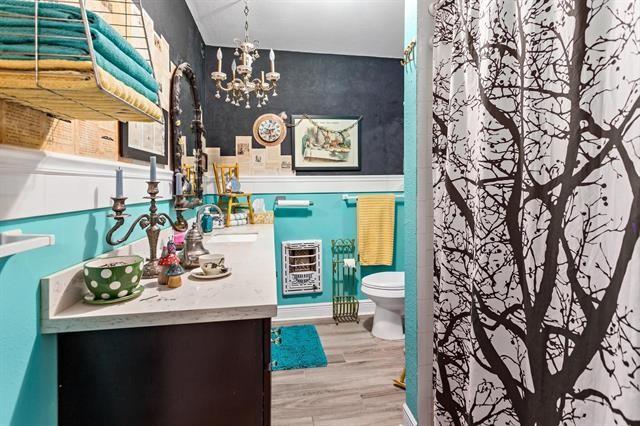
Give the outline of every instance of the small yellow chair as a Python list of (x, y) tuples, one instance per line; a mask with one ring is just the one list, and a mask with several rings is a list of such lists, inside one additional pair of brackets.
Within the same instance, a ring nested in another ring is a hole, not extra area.
[[(241, 192), (236, 193), (227, 188), (227, 183), (234, 177), (239, 183), (240, 179), (239, 166), (237, 163), (234, 165), (213, 165), (216, 186), (218, 197), (218, 204), (221, 209), (226, 210), (226, 221), (225, 225), (229, 228), (234, 208), (241, 207), (248, 208), (248, 218), (250, 224), (254, 224), (254, 214), (251, 199), (252, 194)], [(246, 202), (237, 201), (242, 198), (246, 198)]]

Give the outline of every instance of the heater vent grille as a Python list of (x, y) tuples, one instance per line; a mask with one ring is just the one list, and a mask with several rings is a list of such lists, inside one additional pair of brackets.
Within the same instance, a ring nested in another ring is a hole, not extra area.
[(303, 241), (286, 241), (282, 242), (282, 261), (283, 295), (314, 293), (318, 293), (322, 292), (322, 281), (321, 276), (322, 266), (321, 262), (322, 246), (321, 240), (307, 240)]

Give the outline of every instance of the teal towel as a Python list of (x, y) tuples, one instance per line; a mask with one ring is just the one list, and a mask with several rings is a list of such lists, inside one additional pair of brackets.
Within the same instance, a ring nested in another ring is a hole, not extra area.
[[(95, 55), (97, 64), (114, 77), (156, 104), (158, 101), (157, 93), (150, 90), (130, 75), (123, 71), (103, 57), (96, 51)], [(4, 44), (0, 43), (0, 59), (16, 59), (18, 60), (35, 59), (34, 45), (10, 44)], [(70, 57), (58, 56), (61, 55), (71, 55), (77, 58), (77, 55), (86, 55), (87, 51), (70, 47), (41, 45), (39, 47), (41, 59), (73, 59)], [(86, 57), (85, 60), (90, 60)]]
[[(124, 39), (117, 31), (93, 12), (87, 11), (88, 18), (98, 65), (122, 82), (155, 103), (158, 103), (158, 83), (153, 77), (150, 65), (129, 42)], [(33, 20), (17, 17), (1, 17), (0, 22), (0, 59), (33, 59), (35, 37), (29, 34), (34, 30)], [(49, 20), (45, 18), (81, 20), (81, 12), (78, 7), (60, 4), (40, 2), (38, 10), (39, 35), (56, 36), (85, 37), (83, 22)], [(43, 54), (42, 59), (53, 58), (75, 60), (89, 60), (76, 55), (86, 55), (90, 52), (85, 39), (65, 39), (50, 37), (39, 37), (39, 54)], [(0, 11), (7, 13), (32, 17), (35, 13), (34, 3), (17, 0), (4, 0), (0, 5)], [(13, 53), (31, 53), (31, 57), (22, 55), (10, 55)], [(70, 57), (51, 56), (52, 54), (71, 55)]]
[[(72, 31), (77, 31), (84, 35), (84, 28), (81, 11), (78, 7), (65, 4), (41, 2), (39, 2), (38, 15), (40, 18), (38, 22), (39, 27), (44, 28), (53, 28), (64, 29)], [(152, 72), (151, 66), (142, 56), (121, 34), (94, 12), (87, 11), (87, 17), (91, 28), (100, 32), (122, 51), (150, 73)], [(0, 11), (33, 17), (35, 13), (34, 1), (13, 0), (2, 0), (0, 3)], [(2, 19), (3, 25), (19, 25), (13, 22), (15, 21), (21, 22), (23, 26), (27, 22), (33, 29), (33, 21), (22, 18), (5, 18)], [(78, 21), (56, 21), (48, 20), (45, 18), (68, 19), (74, 19)]]
[[(141, 66), (129, 56), (123, 54), (114, 43), (95, 29), (91, 29), (94, 50), (109, 62), (121, 70), (126, 70), (129, 75), (137, 80), (150, 91), (157, 92), (158, 84), (150, 72)], [(51, 46), (70, 47), (82, 50), (82, 55), (88, 55), (89, 51), (84, 32), (77, 32), (54, 28), (45, 28), (39, 27), (39, 45), (41, 54), (43, 46)], [(33, 27), (3, 25), (0, 31), (0, 43), (25, 45), (34, 52), (35, 36), (30, 34), (34, 31)], [(73, 56), (59, 59), (78, 60), (88, 60), (88, 58), (77, 58)], [(83, 37), (82, 39), (73, 38), (78, 36)], [(47, 53), (56, 53), (49, 50)]]

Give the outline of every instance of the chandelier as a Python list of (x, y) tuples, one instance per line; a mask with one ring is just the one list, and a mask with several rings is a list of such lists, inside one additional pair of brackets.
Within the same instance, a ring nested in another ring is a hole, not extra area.
[(245, 18), (245, 30), (244, 39), (233, 39), (236, 46), (234, 56), (238, 57), (239, 65), (234, 58), (231, 66), (232, 76), (231, 81), (225, 83), (227, 76), (222, 70), (222, 51), (218, 47), (217, 54), (217, 70), (211, 73), (211, 77), (215, 82), (216, 88), (215, 99), (221, 99), (221, 91), (226, 92), (225, 102), (230, 103), (238, 107), (245, 102), (245, 109), (251, 109), (250, 98), (254, 93), (257, 100), (256, 106), (260, 108), (269, 101), (269, 93), (273, 92), (272, 96), (277, 96), (276, 85), (281, 75), (275, 71), (275, 55), (272, 49), (269, 54), (270, 64), (270, 70), (267, 74), (262, 70), (260, 78), (252, 78), (252, 63), (260, 57), (257, 49), (259, 41), (249, 39), (249, 26), (248, 19), (249, 11), (248, 0), (245, 0), (244, 14)]

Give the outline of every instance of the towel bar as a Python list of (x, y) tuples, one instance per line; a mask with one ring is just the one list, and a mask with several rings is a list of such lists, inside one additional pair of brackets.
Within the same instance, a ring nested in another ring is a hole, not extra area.
[[(356, 195), (344, 194), (343, 193), (342, 198), (344, 201), (357, 200), (358, 198), (358, 196)], [(404, 194), (395, 194), (396, 200), (404, 200)]]

